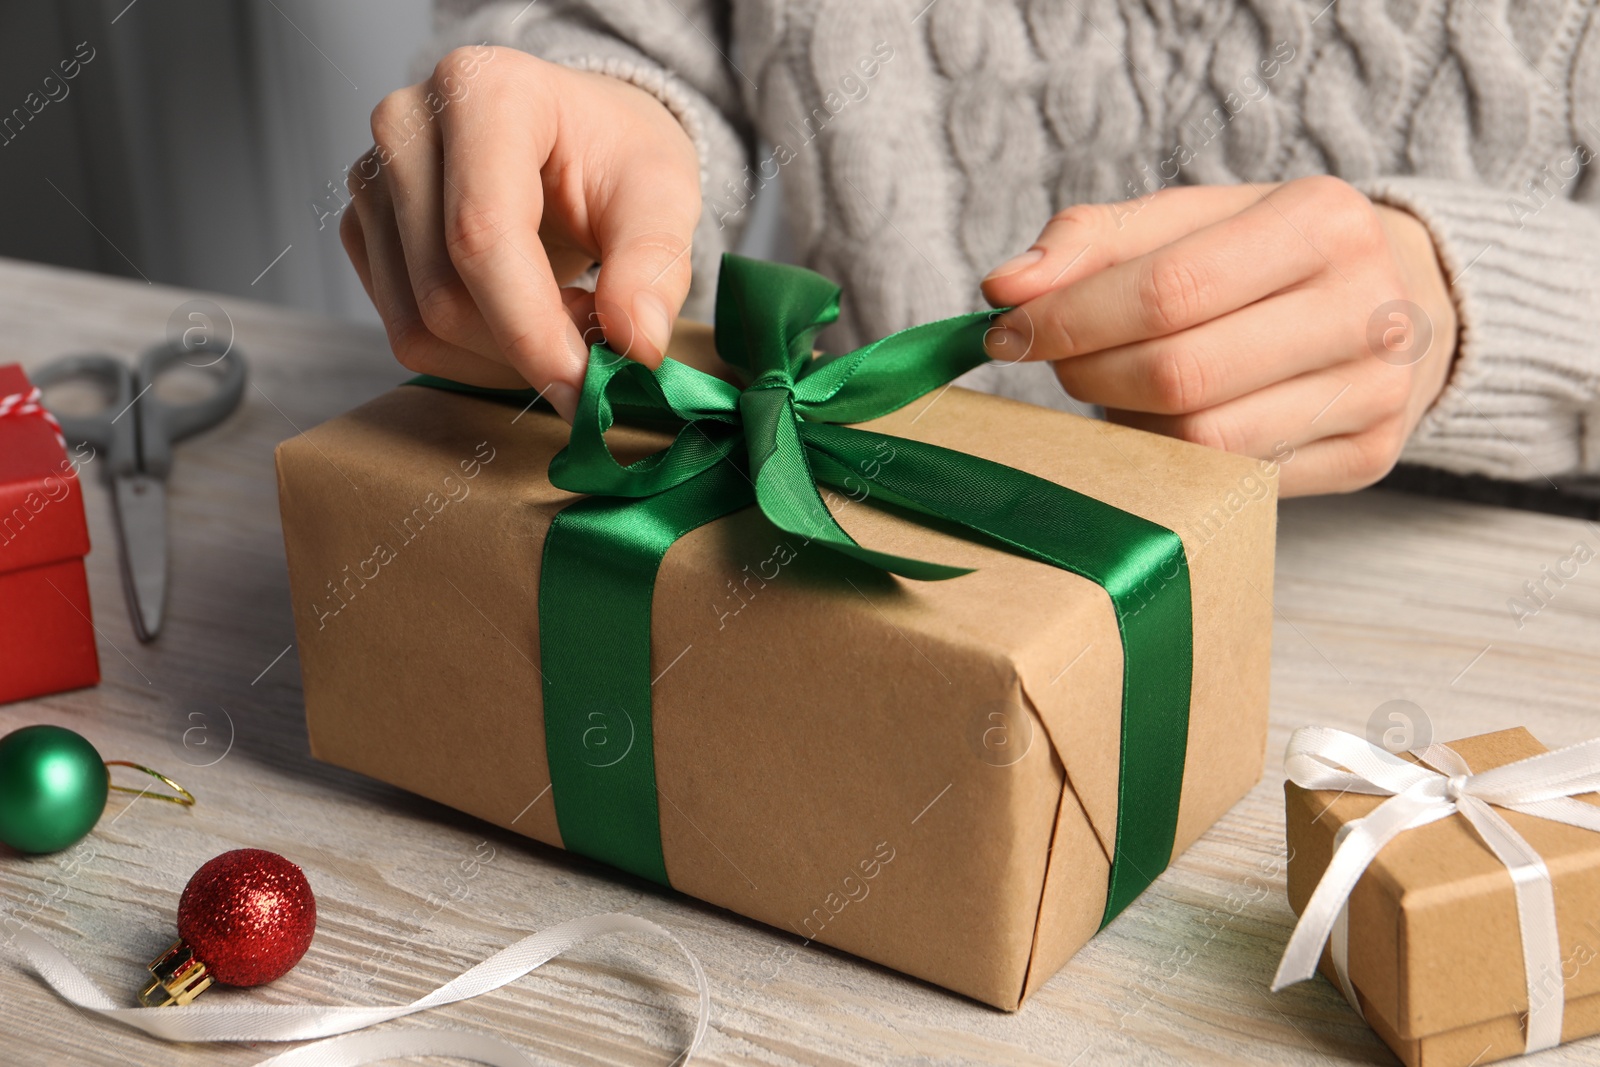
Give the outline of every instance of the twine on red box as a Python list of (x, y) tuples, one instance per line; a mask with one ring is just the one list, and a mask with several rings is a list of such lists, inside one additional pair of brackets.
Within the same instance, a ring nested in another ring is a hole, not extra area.
[(56, 418), (41, 404), (42, 392), (39, 387), (32, 387), (27, 393), (16, 393), (0, 396), (0, 418), (15, 417), (32, 417), (42, 419), (52, 428), (59, 444), (65, 451), (66, 442), (60, 425)]

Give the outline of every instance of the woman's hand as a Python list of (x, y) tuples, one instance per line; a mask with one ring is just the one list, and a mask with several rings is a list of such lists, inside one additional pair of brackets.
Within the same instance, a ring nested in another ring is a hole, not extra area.
[(1071, 207), (1051, 219), (1034, 248), (1000, 266), (983, 282), (984, 295), (995, 305), (1017, 305), (989, 331), (988, 352), (996, 360), (1047, 359), (1070, 396), (1106, 407), (1109, 419), (1224, 450), (1264, 458), (1294, 450), (1280, 470), (1283, 496), (1357, 490), (1391, 470), (1409, 434), (1444, 386), (1454, 354), (1457, 323), (1448, 285), (1425, 227), (1409, 214), (1374, 204), (1344, 181), (1319, 175), (1278, 185), (1174, 187), (1137, 201)]
[[(653, 95), (608, 76), (571, 70), (509, 48), (460, 48), (443, 58), (429, 80), (388, 95), (372, 113), (373, 147), (348, 175), (355, 211), (346, 210), (339, 226), (344, 245), (387, 329), (396, 357), (409, 369), (490, 387), (536, 386), (570, 421), (587, 364), (588, 340), (599, 340), (596, 324), (614, 349), (651, 366), (659, 363), (690, 283), (689, 247), (701, 204), (696, 150), (678, 122)], [(597, 261), (602, 265), (595, 294), (565, 286)]]

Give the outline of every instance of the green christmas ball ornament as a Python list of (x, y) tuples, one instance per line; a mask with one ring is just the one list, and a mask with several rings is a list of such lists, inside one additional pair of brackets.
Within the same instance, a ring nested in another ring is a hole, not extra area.
[[(100, 819), (112, 790), (143, 795), (191, 806), (195, 798), (174, 781), (146, 767), (124, 761), (104, 761), (94, 746), (77, 732), (51, 725), (35, 725), (20, 728), (0, 738), (0, 842), (22, 853), (45, 853), (63, 850), (85, 837)], [(110, 766), (128, 766), (162, 780), (177, 795), (167, 796), (110, 784)]]
[(110, 782), (107, 769), (98, 751), (82, 736), (70, 730), (52, 725), (33, 725), (16, 730), (0, 739), (0, 841), (23, 853), (47, 853), (67, 848), (88, 834), (105, 810)]

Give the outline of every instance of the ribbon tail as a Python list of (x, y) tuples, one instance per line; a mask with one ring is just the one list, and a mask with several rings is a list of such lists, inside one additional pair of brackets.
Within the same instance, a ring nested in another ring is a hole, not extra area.
[(1456, 805), (1423, 794), (1419, 788), (1390, 797), (1368, 816), (1350, 824), (1349, 836), (1337, 850), (1305, 907), (1287, 945), (1270, 989), (1275, 992), (1313, 976), (1337, 916), (1370, 863), (1388, 842), (1405, 831), (1453, 814)]
[(1558, 797), (1529, 803), (1513, 803), (1504, 805), (1508, 809), (1551, 821), (1559, 822), (1600, 833), (1600, 808), (1573, 797)]
[(1491, 804), (1506, 806), (1518, 803), (1534, 803), (1550, 799), (1600, 791), (1600, 737), (1540, 754), (1474, 774), (1473, 794)]
[(913, 559), (864, 547), (839, 525), (810, 478), (787, 478), (774, 475), (770, 465), (757, 480), (757, 498), (764, 513), (778, 528), (804, 539), (804, 543), (817, 542), (834, 551), (895, 575), (915, 580), (932, 581), (949, 579), (970, 573), (970, 569)]
[(918, 580), (942, 580), (969, 573), (968, 569), (906, 558), (865, 548), (855, 541), (837, 522), (818, 491), (788, 390), (774, 388), (747, 390), (740, 401), (747, 432), (753, 444), (751, 456), (755, 477), (755, 494), (762, 511), (774, 525), (809, 542), (815, 542), (890, 573)]
[(750, 504), (754, 496), (743, 469), (724, 461), (666, 492), (634, 502), (594, 497), (577, 500), (558, 513), (547, 532), (540, 575), (538, 615), (545, 735), (553, 801), (564, 847), (664, 885), (670, 885), (661, 844), (652, 723), (651, 612), (656, 573), (669, 547), (687, 532)]

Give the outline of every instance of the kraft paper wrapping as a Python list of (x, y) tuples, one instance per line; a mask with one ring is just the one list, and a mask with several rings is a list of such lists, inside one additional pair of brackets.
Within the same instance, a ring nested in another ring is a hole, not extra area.
[[(1402, 834), (1382, 850), (1355, 888), (1349, 903), (1349, 974), (1368, 1022), (1408, 1067), (1466, 1067), (1523, 1055), (1525, 1038), (1520, 1015), (1529, 1009), (1512, 878), (1509, 872), (1462, 818), (1453, 816)], [(1565, 994), (1562, 1041), (1600, 1033), (1600, 885), (1600, 834), (1510, 811), (1499, 812), (1545, 860), (1554, 884)], [(1334, 837), (1342, 825), (1371, 813), (1383, 797), (1306, 790), (1286, 781), (1289, 900), (1297, 915), (1304, 907), (1331, 858)], [(1517, 728), (1448, 742), (1477, 773), (1547, 751), (1525, 728)], [(1330, 954), (1325, 950), (1321, 970), (1336, 983)]]
[[(652, 624), (653, 715), (663, 846), (673, 887), (805, 939), (825, 943), (1005, 1009), (1014, 1009), (1095, 933), (1103, 909), (1116, 817), (1122, 662), (1115, 621), (1107, 594), (1085, 578), (913, 523), (870, 502), (831, 500), (842, 525), (869, 547), (978, 569), (948, 582), (907, 582), (793, 541), (751, 508), (686, 535), (667, 554), (655, 587)], [(549, 485), (545, 471), (568, 429), (554, 414), (406, 385), (279, 446), (280, 496), (312, 751), (318, 758), (386, 781), (551, 845), (560, 846), (544, 751), (536, 608), (542, 538), (554, 514), (574, 497)], [(1178, 531), (1190, 558), (1195, 628), (1191, 721), (1176, 850), (1184, 849), (1260, 779), (1266, 734), (1276, 482), (1268, 464), (953, 387), (864, 426), (963, 450), (1067, 485)], [(708, 327), (681, 324), (669, 355), (709, 370), (716, 363)], [(607, 436), (620, 457), (641, 456), (666, 444), (665, 436), (620, 427)], [(597, 759), (628, 745), (627, 726), (599, 717)]]

